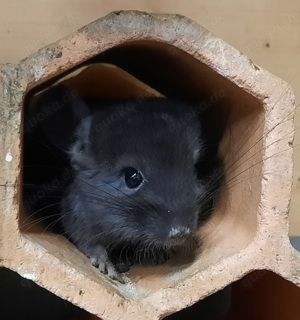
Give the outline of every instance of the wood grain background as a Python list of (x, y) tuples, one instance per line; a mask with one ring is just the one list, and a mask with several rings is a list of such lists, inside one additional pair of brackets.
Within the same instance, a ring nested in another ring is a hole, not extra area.
[[(148, 1), (144, 0), (117, 0), (113, 1), (93, 0), (84, 1), (80, 0), (0, 0), (0, 63), (15, 63), (44, 46), (64, 37), (92, 21), (97, 19), (114, 10), (127, 10), (131, 9), (162, 13), (180, 13), (196, 21), (216, 35), (246, 54), (256, 63), (290, 83), (295, 92), (297, 105), (300, 101), (300, 0), (256, 0), (248, 1), (229, 0), (225, 1), (219, 0), (165, 0), (161, 1), (157, 0)], [(293, 191), (290, 214), (290, 235), (300, 235), (300, 145), (300, 114), (300, 110), (296, 116), (295, 122), (296, 132), (294, 161), (295, 167)]]

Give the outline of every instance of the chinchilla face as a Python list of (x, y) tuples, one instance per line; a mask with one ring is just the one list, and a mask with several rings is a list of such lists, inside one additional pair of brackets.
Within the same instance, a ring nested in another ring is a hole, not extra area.
[(119, 113), (119, 107), (114, 106), (98, 110), (91, 115), (82, 120), (76, 131), (76, 139), (69, 152), (75, 177), (70, 190), (74, 215), (84, 216), (84, 223), (94, 226), (95, 234), (106, 235), (105, 239), (130, 242), (143, 241), (159, 246), (170, 247), (178, 245), (196, 232), (200, 207), (199, 201), (204, 198), (207, 191), (204, 184), (197, 180), (195, 165), (204, 151), (201, 142), (201, 135), (200, 126), (194, 117), (184, 118), (180, 117), (187, 114), (191, 115), (191, 110), (178, 104), (165, 104), (160, 100), (151, 99), (142, 105), (137, 105), (126, 112)]

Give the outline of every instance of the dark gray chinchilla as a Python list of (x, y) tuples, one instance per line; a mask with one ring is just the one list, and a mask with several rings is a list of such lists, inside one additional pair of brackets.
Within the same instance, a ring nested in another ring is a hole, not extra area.
[[(82, 100), (74, 90), (59, 85), (47, 90), (37, 100), (35, 109), (48, 115), (38, 124), (48, 145), (65, 155), (65, 170), (71, 172), (70, 178), (61, 191), (60, 216), (64, 232), (80, 251), (84, 253), (100, 271), (115, 279), (119, 279), (119, 272), (126, 272), (133, 263), (163, 263), (178, 247), (187, 246), (196, 241), (196, 233), (202, 220), (209, 215), (223, 181), (223, 164), (217, 156), (217, 145), (211, 146), (199, 114), (194, 107), (183, 102), (167, 98), (149, 98), (117, 102), (106, 102), (95, 99)], [(50, 112), (56, 104), (56, 112)]]

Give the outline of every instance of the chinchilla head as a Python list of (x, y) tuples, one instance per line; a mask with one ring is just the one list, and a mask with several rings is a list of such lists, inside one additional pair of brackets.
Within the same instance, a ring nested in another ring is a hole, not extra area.
[(88, 106), (90, 113), (81, 120), (75, 131), (75, 142), (68, 148), (75, 179), (69, 189), (69, 203), (73, 208), (69, 211), (83, 219), (84, 224), (93, 225), (96, 234), (100, 235), (110, 243), (114, 241), (135, 243), (141, 242), (158, 247), (171, 247), (180, 245), (187, 239), (194, 236), (197, 227), (201, 198), (204, 198), (207, 191), (205, 185), (198, 180), (195, 165), (205, 151), (205, 147), (201, 141), (201, 127), (194, 112), (189, 106), (173, 100), (152, 98), (143, 100), (101, 105), (94, 101)]

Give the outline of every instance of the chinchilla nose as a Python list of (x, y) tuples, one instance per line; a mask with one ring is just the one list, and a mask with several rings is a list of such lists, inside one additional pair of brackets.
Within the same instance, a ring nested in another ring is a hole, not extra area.
[(169, 240), (172, 242), (180, 243), (184, 241), (191, 235), (191, 231), (189, 228), (185, 227), (181, 227), (177, 226), (179, 227), (172, 227), (169, 233)]

